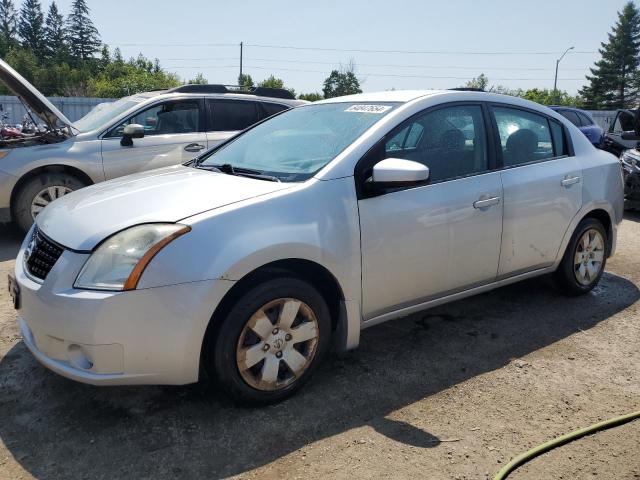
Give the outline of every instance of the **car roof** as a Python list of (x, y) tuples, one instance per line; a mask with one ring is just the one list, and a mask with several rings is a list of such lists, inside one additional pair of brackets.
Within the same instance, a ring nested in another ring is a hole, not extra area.
[(199, 93), (177, 92), (172, 92), (164, 89), (162, 90), (156, 90), (138, 93), (130, 96), (131, 99), (141, 99), (146, 100), (159, 97), (167, 98), (176, 97), (184, 98), (187, 97), (200, 98), (204, 97), (209, 98), (222, 98), (238, 100), (251, 100), (264, 102), (275, 103), (292, 106), (307, 104), (309, 102), (304, 100), (290, 99), (255, 95), (244, 93)]
[(397, 102), (406, 103), (421, 97), (430, 96), (438, 94), (447, 93), (447, 90), (390, 90), (392, 91), (372, 92), (336, 97), (316, 102), (314, 103), (330, 103), (353, 102)]

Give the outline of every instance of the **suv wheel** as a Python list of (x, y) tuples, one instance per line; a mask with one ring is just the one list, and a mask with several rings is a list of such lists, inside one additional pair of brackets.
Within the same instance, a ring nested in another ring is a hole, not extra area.
[(322, 295), (307, 282), (294, 278), (278, 278), (264, 282), (246, 292), (229, 311), (218, 330), (207, 367), (233, 399), (246, 404), (266, 404), (279, 401), (293, 394), (307, 381), (328, 349), (331, 332), (330, 312)]
[(606, 253), (607, 237), (605, 229), (601, 222), (592, 218), (586, 218), (580, 222), (573, 235), (560, 265), (556, 273), (556, 279), (561, 289), (566, 293), (572, 295), (579, 295), (587, 293), (597, 285), (604, 271), (606, 263)]
[(27, 231), (31, 226), (36, 216), (51, 202), (75, 190), (82, 188), (86, 185), (75, 177), (64, 173), (43, 173), (34, 177), (25, 183), (16, 196), (13, 213), (15, 221), (22, 230)]

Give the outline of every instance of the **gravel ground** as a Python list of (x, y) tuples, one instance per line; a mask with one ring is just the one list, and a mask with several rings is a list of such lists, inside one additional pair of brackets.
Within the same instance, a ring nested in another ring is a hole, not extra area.
[[(12, 268), (20, 237), (12, 228), (0, 227), (0, 478), (222, 478), (397, 478), (476, 479), (490, 478), (513, 456), (552, 437), (607, 418), (640, 409), (640, 318), (638, 311), (640, 292), (640, 215), (629, 216), (621, 226), (618, 248), (599, 287), (585, 297), (567, 299), (552, 291), (543, 278), (525, 282), (365, 330), (359, 350), (329, 360), (303, 392), (282, 404), (260, 409), (237, 408), (207, 385), (176, 387), (99, 388), (73, 383), (40, 367), (20, 341), (6, 288), (6, 273)], [(588, 437), (542, 456), (512, 474), (513, 479), (581, 478), (640, 479), (640, 421)]]

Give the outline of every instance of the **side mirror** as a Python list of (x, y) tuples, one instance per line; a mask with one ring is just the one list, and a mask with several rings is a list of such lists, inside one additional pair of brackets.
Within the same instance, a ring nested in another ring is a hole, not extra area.
[(387, 158), (374, 165), (371, 179), (369, 180), (369, 184), (376, 187), (389, 188), (408, 186), (415, 185), (426, 182), (429, 178), (429, 168), (421, 163), (409, 160), (397, 158)]
[(621, 134), (621, 139), (626, 140), (640, 140), (640, 136), (634, 131), (633, 130), (629, 131), (623, 131)]
[(133, 146), (133, 138), (143, 138), (145, 135), (144, 126), (137, 124), (131, 124), (125, 126), (122, 134), (121, 145), (131, 147), (129, 146)]

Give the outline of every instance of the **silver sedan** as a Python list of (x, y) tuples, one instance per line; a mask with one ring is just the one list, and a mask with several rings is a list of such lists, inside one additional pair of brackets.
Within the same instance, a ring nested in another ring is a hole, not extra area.
[(261, 404), (281, 400), (303, 386), (331, 347), (341, 350), (357, 348), (362, 328), (538, 275), (552, 274), (560, 288), (569, 295), (585, 294), (599, 282), (608, 257), (615, 252), (617, 226), (622, 219), (623, 187), (619, 163), (613, 156), (595, 149), (576, 127), (548, 108), (521, 99), (478, 92), (442, 91), (395, 91), (338, 98), (296, 108), (266, 120), (188, 164), (120, 178), (65, 195), (44, 209), (21, 246), (11, 286), (24, 342), (42, 364), (64, 376), (91, 384), (184, 384), (197, 381), (204, 369), (238, 401)]

